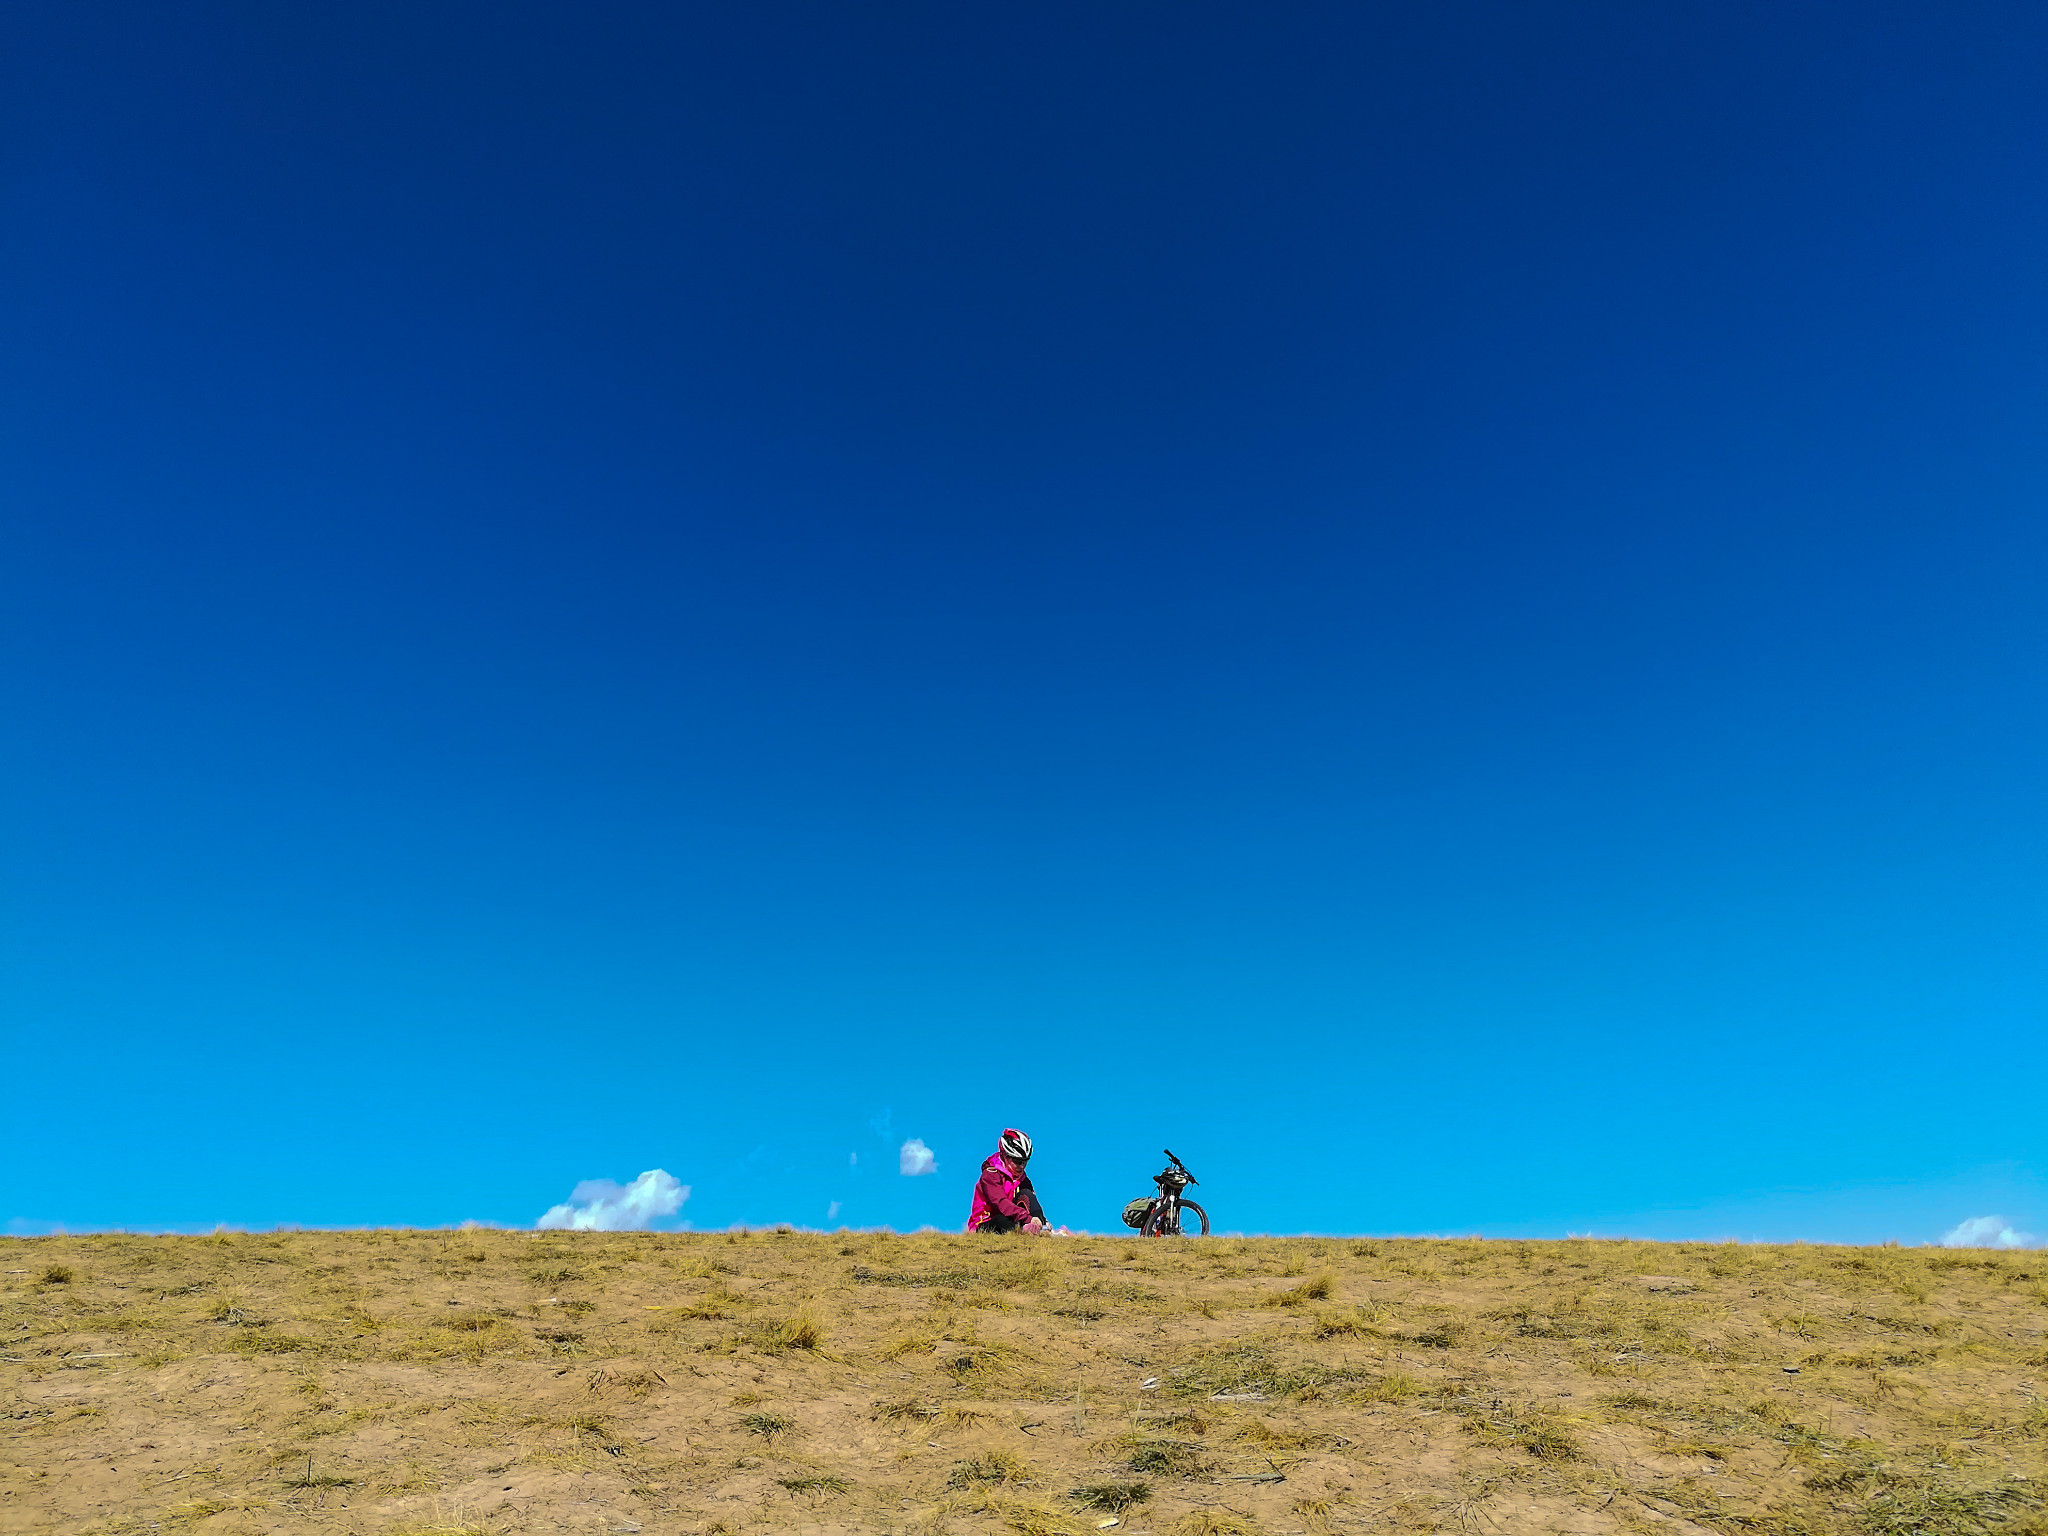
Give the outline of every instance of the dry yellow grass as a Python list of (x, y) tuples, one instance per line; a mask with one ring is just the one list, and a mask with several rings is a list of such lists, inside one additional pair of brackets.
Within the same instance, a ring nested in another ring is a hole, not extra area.
[(463, 1232), (10, 1239), (0, 1246), (0, 1530), (111, 1533), (306, 1530), (992, 1533), (1710, 1531), (1730, 1536), (2047, 1536), (2048, 1258), (1930, 1251), (1608, 1243), (1041, 1240), (919, 1236), (529, 1234)]

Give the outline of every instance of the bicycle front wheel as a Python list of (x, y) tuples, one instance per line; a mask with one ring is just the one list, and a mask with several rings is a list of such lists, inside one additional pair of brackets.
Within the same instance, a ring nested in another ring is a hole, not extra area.
[(1210, 1223), (1205, 1211), (1197, 1204), (1191, 1201), (1181, 1200), (1176, 1214), (1158, 1206), (1147, 1220), (1143, 1235), (1168, 1237), (1179, 1236), (1191, 1237), (1209, 1235)]

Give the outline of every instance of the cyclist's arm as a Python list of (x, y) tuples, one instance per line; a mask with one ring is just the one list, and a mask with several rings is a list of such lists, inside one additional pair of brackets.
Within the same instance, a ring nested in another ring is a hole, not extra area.
[(984, 1167), (980, 1181), (982, 1195), (989, 1207), (1002, 1216), (1021, 1224), (1032, 1219), (1032, 1212), (1018, 1196), (1020, 1187), (1018, 1178), (1000, 1165)]

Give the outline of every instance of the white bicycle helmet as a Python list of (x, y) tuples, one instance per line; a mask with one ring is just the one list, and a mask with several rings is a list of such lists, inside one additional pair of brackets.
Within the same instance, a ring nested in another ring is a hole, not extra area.
[(1023, 1132), (1014, 1128), (1005, 1128), (999, 1140), (998, 1150), (1005, 1157), (1019, 1164), (1027, 1163), (1032, 1155), (1033, 1145), (1031, 1138)]

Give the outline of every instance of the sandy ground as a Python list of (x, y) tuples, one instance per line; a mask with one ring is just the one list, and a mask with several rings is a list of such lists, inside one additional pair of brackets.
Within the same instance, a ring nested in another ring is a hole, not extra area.
[(2048, 1255), (1618, 1243), (969, 1238), (956, 1235), (373, 1233), (8, 1239), (0, 1249), (0, 1531), (154, 1531), (1180, 1533), (1335, 1531), (1845, 1533), (2043, 1533), (2048, 1477)]

